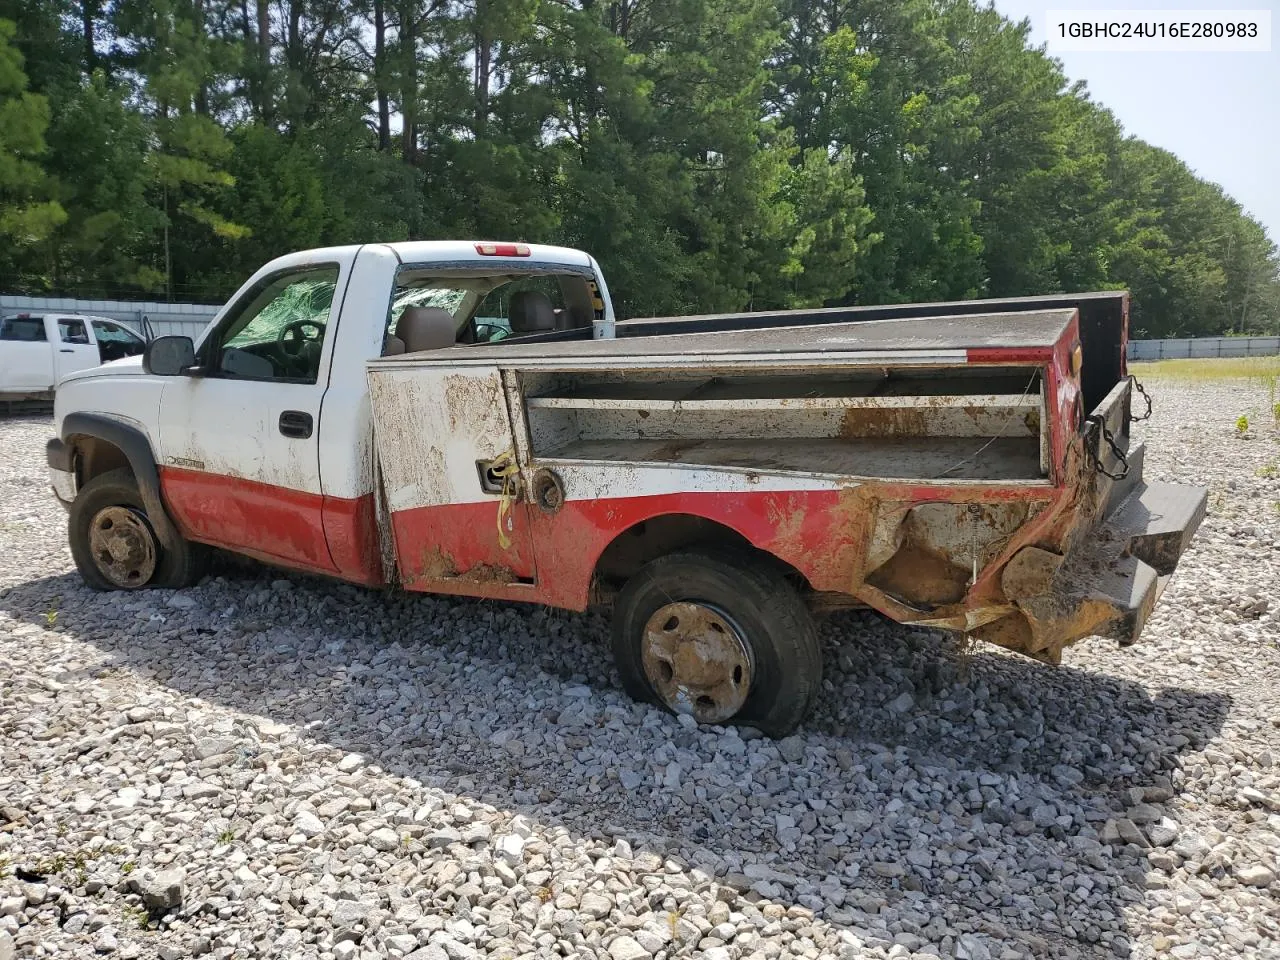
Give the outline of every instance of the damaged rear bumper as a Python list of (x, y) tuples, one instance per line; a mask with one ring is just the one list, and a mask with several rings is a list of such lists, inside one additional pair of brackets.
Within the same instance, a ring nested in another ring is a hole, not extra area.
[(1201, 488), (1173, 484), (1140, 482), (1114, 509), (1093, 532), (1093, 536), (1064, 567), (1068, 574), (1078, 573), (1084, 576), (1074, 584), (1063, 584), (1066, 590), (1093, 581), (1082, 603), (1096, 605), (1105, 617), (1090, 633), (1110, 637), (1127, 646), (1135, 642), (1205, 514), (1208, 494)]
[(1005, 598), (1016, 606), (1019, 616), (1000, 619), (977, 631), (984, 638), (1051, 662), (1058, 662), (1063, 647), (1088, 635), (1111, 638), (1126, 646), (1135, 642), (1205, 515), (1208, 491), (1198, 487), (1143, 480), (1144, 446), (1129, 442), (1131, 382), (1127, 379), (1118, 384), (1089, 419), (1082, 442), (1086, 474), (1074, 524), (1062, 543), (1061, 554), (1028, 546), (1012, 558), (1002, 575)]

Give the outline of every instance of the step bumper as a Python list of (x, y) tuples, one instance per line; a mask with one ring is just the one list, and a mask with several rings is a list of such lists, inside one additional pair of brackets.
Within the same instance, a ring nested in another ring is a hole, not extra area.
[[(1038, 658), (1057, 663), (1065, 646), (1090, 635), (1115, 639), (1124, 647), (1137, 641), (1164, 589), (1205, 515), (1208, 494), (1201, 488), (1135, 479), (1112, 491), (1103, 517), (1064, 558), (1035, 548), (1022, 569), (1059, 562), (1047, 585), (1018, 596), (1018, 578), (1006, 573), (1005, 587), (1026, 621), (1026, 632), (1013, 644), (1014, 635), (992, 626), (989, 638)], [(1142, 448), (1137, 448), (1137, 461), (1140, 466)]]
[(1089, 552), (1090, 558), (1108, 564), (1095, 584), (1092, 597), (1113, 607), (1114, 616), (1100, 634), (1118, 640), (1123, 646), (1136, 642), (1151, 612), (1203, 519), (1207, 508), (1207, 491), (1196, 487), (1157, 482), (1139, 484), (1114, 510), (1101, 525)]

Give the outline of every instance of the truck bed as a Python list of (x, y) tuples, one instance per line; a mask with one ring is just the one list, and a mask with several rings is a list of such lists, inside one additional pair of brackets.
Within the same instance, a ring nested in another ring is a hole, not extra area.
[(511, 403), (516, 437), (528, 437), (527, 455), (533, 462), (658, 464), (783, 474), (950, 483), (975, 481), (1046, 484), (1049, 480), (1047, 413), (1039, 366), (1078, 316), (1073, 309), (954, 317), (934, 317), (603, 340), (549, 340), (537, 337), (454, 347), (376, 360), (371, 365), (372, 378), (446, 377), (458, 384), (471, 377), (500, 378)]

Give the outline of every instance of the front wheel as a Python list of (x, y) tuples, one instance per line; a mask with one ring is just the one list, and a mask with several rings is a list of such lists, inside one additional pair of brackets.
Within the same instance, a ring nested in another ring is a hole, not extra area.
[(802, 598), (775, 567), (754, 557), (732, 558), (727, 554), (709, 551), (677, 553), (650, 562), (628, 581), (617, 598), (613, 618), (613, 651), (626, 691), (636, 699), (659, 704), (672, 712), (691, 715), (698, 723), (751, 725), (774, 737), (787, 736), (804, 720), (822, 683), (821, 651), (814, 622)]
[(73, 559), (86, 584), (96, 590), (128, 590), (149, 587), (181, 588), (195, 584), (203, 574), (207, 561), (207, 550), (201, 545), (181, 540), (173, 550), (163, 547), (146, 514), (140, 493), (131, 473), (123, 469), (106, 472), (92, 479), (78, 493), (69, 510), (69, 540)]

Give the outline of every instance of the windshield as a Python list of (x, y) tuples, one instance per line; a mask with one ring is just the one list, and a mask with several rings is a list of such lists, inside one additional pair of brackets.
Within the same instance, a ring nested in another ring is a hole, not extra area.
[(8, 317), (0, 321), (0, 340), (9, 341), (36, 342), (46, 341), (45, 327), (42, 317)]

